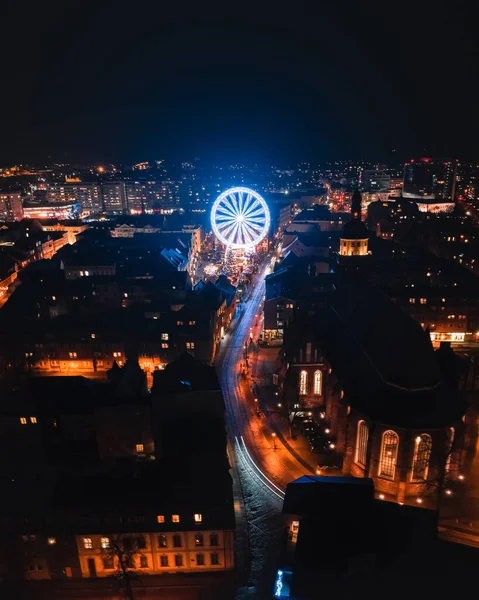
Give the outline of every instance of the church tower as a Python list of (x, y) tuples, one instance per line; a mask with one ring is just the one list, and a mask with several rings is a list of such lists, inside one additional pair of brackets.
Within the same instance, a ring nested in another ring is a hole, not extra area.
[(364, 256), (368, 255), (368, 232), (365, 225), (361, 220), (361, 208), (362, 198), (358, 189), (356, 189), (352, 196), (351, 205), (351, 218), (349, 222), (344, 225), (340, 240), (340, 256)]

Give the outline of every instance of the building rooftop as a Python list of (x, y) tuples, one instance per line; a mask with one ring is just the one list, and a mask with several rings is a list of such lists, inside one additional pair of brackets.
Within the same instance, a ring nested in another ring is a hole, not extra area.
[(416, 426), (443, 427), (464, 415), (464, 406), (444, 384), (428, 334), (422, 330), (421, 326), (404, 312), (379, 290), (357, 277), (349, 276), (336, 279), (336, 290), (330, 297), (329, 309), (316, 320), (317, 337), (344, 389), (349, 402), (360, 411), (377, 420), (399, 426)]
[(184, 353), (181, 357), (167, 365), (164, 370), (154, 372), (154, 382), (152, 390), (153, 394), (166, 392), (189, 391), (193, 392), (203, 390), (219, 390), (220, 388), (215, 367), (206, 365), (197, 360), (188, 353)]

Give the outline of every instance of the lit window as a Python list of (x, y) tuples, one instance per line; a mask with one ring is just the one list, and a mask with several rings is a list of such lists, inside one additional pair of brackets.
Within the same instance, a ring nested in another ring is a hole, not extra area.
[(49, 537), (47, 541), (49, 545), (53, 545), (56, 544), (56, 538), (54, 537)]
[(107, 537), (102, 537), (101, 540), (101, 546), (103, 549), (107, 549), (110, 548), (110, 539)]
[(186, 342), (186, 349), (189, 350), (194, 350), (195, 348), (195, 343), (193, 342)]
[(93, 545), (92, 544), (92, 539), (90, 538), (83, 538), (83, 542), (85, 550), (86, 549), (92, 549)]
[(195, 514), (194, 517), (195, 522), (199, 523), (202, 522), (202, 514)]
[(416, 298), (412, 297), (410, 298), (409, 299), (409, 303), (414, 304), (416, 302)]
[(183, 324), (183, 321), (177, 321), (177, 325), (180, 326), (184, 325)]
[(89, 271), (85, 271), (85, 276), (89, 276)]
[(167, 349), (169, 348), (169, 344), (164, 342), (163, 342), (161, 346), (162, 346), (163, 349)]
[(173, 514), (171, 517), (172, 522), (177, 523), (181, 522), (180, 521), (180, 518), (178, 514)]
[(398, 435), (393, 431), (390, 430), (383, 433), (380, 459), (379, 472), (379, 476), (388, 477), (386, 478), (394, 479), (395, 473), (399, 439)]
[(164, 523), (165, 521), (165, 519), (164, 515), (157, 515), (157, 522), (160, 523)]
[(358, 423), (356, 443), (356, 455), (355, 462), (363, 466), (366, 466), (366, 462), (368, 441), (368, 436), (369, 432), (368, 427), (363, 420)]
[(144, 445), (142, 444), (136, 444), (136, 450), (138, 453), (142, 453), (144, 450)]
[(431, 437), (427, 434), (422, 434), (416, 437), (412, 471), (412, 481), (426, 481), (428, 472), (431, 453), (432, 441)]
[(161, 333), (161, 340), (166, 341), (170, 340), (169, 339), (169, 334), (167, 333)]
[(307, 372), (303, 370), (303, 371), (300, 372), (299, 389), (299, 394), (302, 395), (306, 395), (307, 391)]
[(189, 325), (192, 326), (194, 326), (196, 323), (196, 321), (192, 320), (193, 321), (189, 321)]
[(56, 301), (56, 296), (52, 296), (52, 301)]
[(117, 358), (121, 358), (122, 354), (121, 352), (113, 352), (113, 357)]
[(37, 424), (37, 418), (33, 416), (30, 417), (30, 422), (33, 424)]
[(69, 357), (72, 358), (77, 358), (77, 352), (69, 352)]
[(420, 298), (420, 304), (425, 304), (427, 303), (427, 299), (425, 298)]
[(158, 547), (161, 548), (166, 548), (167, 546), (167, 539), (166, 535), (162, 534), (158, 536)]
[(20, 423), (23, 425), (27, 424), (27, 419), (24, 417), (20, 417)]
[(202, 546), (204, 545), (204, 541), (203, 534), (198, 533), (195, 537), (195, 546)]
[(322, 393), (322, 373), (320, 370), (316, 370), (314, 374), (314, 394), (317, 395), (321, 395)]

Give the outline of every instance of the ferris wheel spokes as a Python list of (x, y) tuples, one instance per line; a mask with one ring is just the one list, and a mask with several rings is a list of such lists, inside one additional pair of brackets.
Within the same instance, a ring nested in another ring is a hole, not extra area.
[(213, 206), (211, 216), (212, 227), (219, 240), (227, 246), (234, 248), (243, 248), (252, 247), (259, 243), (266, 235), (269, 228), (270, 217), (268, 208), (263, 198), (256, 192), (248, 188), (236, 187), (223, 192), (217, 199)]

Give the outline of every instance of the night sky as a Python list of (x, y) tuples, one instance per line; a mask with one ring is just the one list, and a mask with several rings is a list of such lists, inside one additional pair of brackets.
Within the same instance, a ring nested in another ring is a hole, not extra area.
[(213, 4), (200, 2), (114, 3), (12, 3), (2, 10), (0, 45), (2, 59), (0, 163), (39, 161), (127, 162), (168, 156), (187, 159), (198, 156), (214, 160), (291, 161), (309, 159), (362, 158), (392, 162), (416, 155), (456, 156), (479, 161), (479, 46), (477, 28), (479, 13), (473, 2), (430, 0), (375, 2), (257, 2)]

